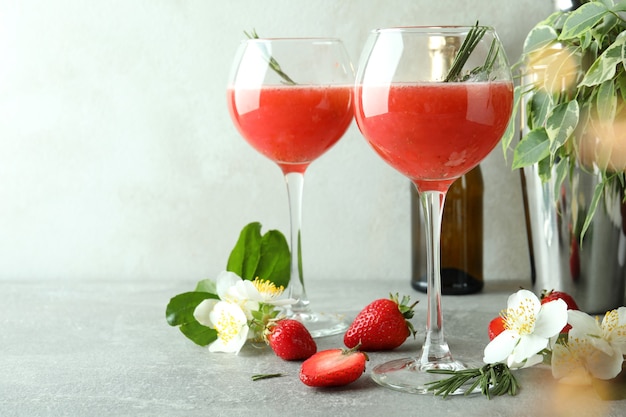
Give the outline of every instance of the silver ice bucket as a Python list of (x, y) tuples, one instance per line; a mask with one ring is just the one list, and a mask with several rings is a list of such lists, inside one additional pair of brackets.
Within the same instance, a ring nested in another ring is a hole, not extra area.
[(620, 188), (610, 186), (599, 203), (591, 223), (581, 242), (581, 230), (600, 174), (586, 171), (579, 167), (575, 168), (571, 177), (565, 180), (557, 198), (553, 180), (542, 184), (537, 171), (537, 165), (522, 169), (522, 178), (533, 287), (536, 293), (551, 289), (565, 291), (573, 296), (581, 310), (591, 314), (600, 314), (624, 305), (626, 274), (626, 207), (622, 201), (624, 196)]

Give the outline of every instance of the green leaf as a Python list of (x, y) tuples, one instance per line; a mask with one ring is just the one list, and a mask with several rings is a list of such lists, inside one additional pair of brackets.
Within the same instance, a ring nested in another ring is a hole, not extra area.
[(626, 2), (622, 1), (619, 1), (618, 3), (614, 5), (615, 6), (611, 8), (612, 11), (617, 13), (626, 11)]
[(226, 269), (239, 275), (242, 279), (253, 280), (255, 277), (255, 273), (259, 262), (261, 242), (261, 224), (257, 222), (252, 222), (245, 226), (240, 233), (239, 238), (229, 256)]
[(208, 327), (202, 325), (194, 320), (194, 322), (187, 323), (180, 326), (180, 330), (185, 336), (198, 345), (205, 346), (211, 343), (217, 339), (217, 331)]
[(606, 184), (605, 182), (599, 182), (595, 187), (593, 196), (583, 225), (580, 233), (581, 239), (585, 234), (590, 225), (600, 200), (604, 192), (604, 188)]
[(555, 168), (556, 176), (554, 183), (554, 193), (555, 199), (559, 199), (561, 195), (561, 187), (567, 176), (569, 171), (569, 159), (560, 159), (557, 163)]
[(558, 148), (562, 146), (573, 133), (578, 123), (579, 117), (579, 108), (577, 100), (573, 100), (568, 102), (557, 105), (553, 110), (546, 123), (546, 132), (550, 140), (550, 153), (554, 154)]
[(618, 23), (618, 19), (616, 15), (612, 13), (607, 13), (604, 17), (602, 23), (596, 26), (594, 33), (595, 37), (601, 38), (607, 35)]
[(622, 100), (626, 100), (626, 73), (623, 72), (625, 71), (620, 71), (620, 73), (617, 77), (616, 80), (616, 84), (619, 90)]
[(609, 12), (609, 11), (605, 5), (599, 2), (594, 1), (585, 4), (570, 13), (568, 17), (565, 21), (559, 39), (564, 40), (572, 39), (581, 37), (587, 33), (602, 20), (605, 14)]
[(172, 298), (168, 304), (166, 310), (166, 320), (172, 326), (179, 326), (180, 331), (188, 338), (200, 346), (205, 346), (217, 339), (217, 331), (208, 327), (202, 325), (197, 321), (193, 315), (195, 309), (204, 299), (218, 299), (217, 295), (211, 293), (194, 291), (180, 294)]
[(255, 277), (273, 282), (277, 286), (282, 286), (286, 288), (289, 283), (290, 277), (290, 252), (288, 243), (283, 234), (275, 230), (269, 230), (261, 239), (259, 263), (255, 272)]
[(502, 138), (502, 147), (504, 154), (505, 161), (507, 157), (507, 152), (511, 143), (513, 139), (518, 133), (518, 127), (516, 123), (516, 119), (515, 115), (517, 114), (522, 94), (522, 85), (517, 85), (514, 90), (514, 97), (512, 113), (508, 124), (504, 134)]
[(591, 87), (602, 83), (613, 78), (616, 72), (616, 65), (626, 62), (626, 32), (622, 32), (617, 37), (613, 43), (595, 60), (588, 70), (580, 84), (582, 86), (587, 86)]
[(290, 279), (290, 251), (289, 246), (283, 234), (276, 230), (270, 230), (261, 236), (261, 224), (256, 221), (245, 226), (242, 230), (239, 238), (228, 259), (227, 270), (235, 273), (243, 279), (250, 280), (257, 278), (270, 281), (279, 286), (287, 287)]
[(602, 83), (597, 90), (596, 99), (596, 107), (598, 118), (602, 121), (611, 122), (615, 119), (617, 104), (617, 97), (615, 94), (615, 86), (613, 80), (609, 80)]
[(545, 128), (539, 128), (529, 132), (527, 135), (522, 138), (516, 147), (514, 153), (514, 157), (512, 165), (513, 169), (521, 168), (538, 162), (546, 158), (550, 155), (550, 149), (549, 151), (550, 142), (547, 134)]
[(544, 90), (536, 90), (533, 94), (529, 103), (529, 113), (531, 116), (530, 125), (533, 127), (540, 127), (544, 125), (551, 110), (554, 105), (554, 100), (551, 94), (549, 94)]
[(209, 279), (205, 279), (198, 282), (195, 289), (196, 292), (205, 292), (215, 294), (217, 294), (216, 285), (216, 284), (213, 280)]
[(552, 167), (553, 159), (549, 156), (541, 160), (537, 164), (537, 169), (538, 175), (543, 182), (547, 182), (551, 179), (552, 175)]
[(541, 24), (534, 27), (528, 34), (525, 40), (523, 47), (524, 54), (527, 54), (537, 50), (539, 50), (556, 41), (558, 37), (556, 30), (552, 27), (548, 25), (541, 25)]
[(193, 312), (199, 303), (204, 300), (209, 298), (218, 299), (217, 295), (210, 293), (193, 291), (195, 292), (188, 292), (177, 295), (171, 299), (166, 308), (166, 321), (172, 326), (176, 326), (196, 322), (195, 318), (193, 316)]

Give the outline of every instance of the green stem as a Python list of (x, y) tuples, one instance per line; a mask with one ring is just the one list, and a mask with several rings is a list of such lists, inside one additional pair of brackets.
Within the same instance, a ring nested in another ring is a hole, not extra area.
[[(271, 69), (279, 75), (287, 85), (296, 85), (296, 82), (294, 81), (284, 72), (279, 64), (270, 54), (266, 53), (266, 59)], [(245, 31), (244, 30), (244, 34), (250, 39), (260, 39), (254, 28), (250, 34)]]

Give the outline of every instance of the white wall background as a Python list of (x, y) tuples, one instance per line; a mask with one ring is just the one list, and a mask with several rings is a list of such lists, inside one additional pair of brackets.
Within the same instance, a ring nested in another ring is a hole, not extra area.
[[(232, 57), (244, 31), (254, 28), (264, 37), (331, 36), (343, 38), (355, 64), (370, 29), (387, 26), (431, 24), (473, 24), (476, 20), (496, 27), (512, 62), (517, 60), (526, 32), (553, 10), (550, 0), (263, 0), (0, 0), (0, 279), (202, 279), (221, 271), (241, 228), (250, 221), (260, 221), (265, 229), (276, 228), (288, 234), (287, 194), (279, 169), (254, 151), (240, 138), (231, 124), (225, 104), (225, 87)], [(303, 234), (306, 278), (348, 279), (406, 277), (408, 283), (410, 271), (409, 182), (374, 155), (354, 125), (339, 143), (310, 167), (305, 182)], [(498, 147), (484, 163), (486, 221), (485, 279), (529, 279), (529, 266), (518, 172), (509, 169)]]

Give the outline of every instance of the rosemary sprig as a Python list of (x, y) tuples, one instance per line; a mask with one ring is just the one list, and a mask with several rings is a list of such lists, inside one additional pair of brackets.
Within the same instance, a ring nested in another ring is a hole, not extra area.
[(475, 368), (455, 371), (449, 370), (429, 370), (430, 373), (443, 374), (451, 375), (450, 377), (428, 383), (428, 390), (445, 398), (463, 386), (472, 383), (465, 391), (465, 395), (472, 394), (478, 387), (482, 394), (490, 399), (492, 395), (500, 396), (506, 394), (513, 396), (517, 394), (520, 386), (510, 369), (506, 364), (500, 363), (495, 364), (487, 364), (480, 368)]
[[(266, 59), (271, 69), (277, 73), (283, 80), (286, 84), (291, 85), (296, 85), (296, 82), (291, 79), (282, 69), (278, 62), (270, 54), (266, 52)], [(244, 34), (250, 39), (260, 39), (254, 28), (251, 33), (244, 31)]]
[(495, 38), (492, 42), (484, 65), (473, 69), (466, 76), (461, 76), (461, 72), (465, 64), (471, 55), (473, 51), (483, 37), (487, 30), (487, 27), (480, 27), (478, 21), (470, 30), (460, 47), (458, 52), (444, 81), (444, 82), (459, 81), (465, 81), (474, 75), (482, 73), (489, 73), (497, 57), (498, 51), (497, 44)]
[(281, 377), (285, 375), (280, 373), (275, 373), (273, 374), (256, 374), (251, 376), (252, 381), (256, 381), (260, 380), (273, 378), (280, 377)]

